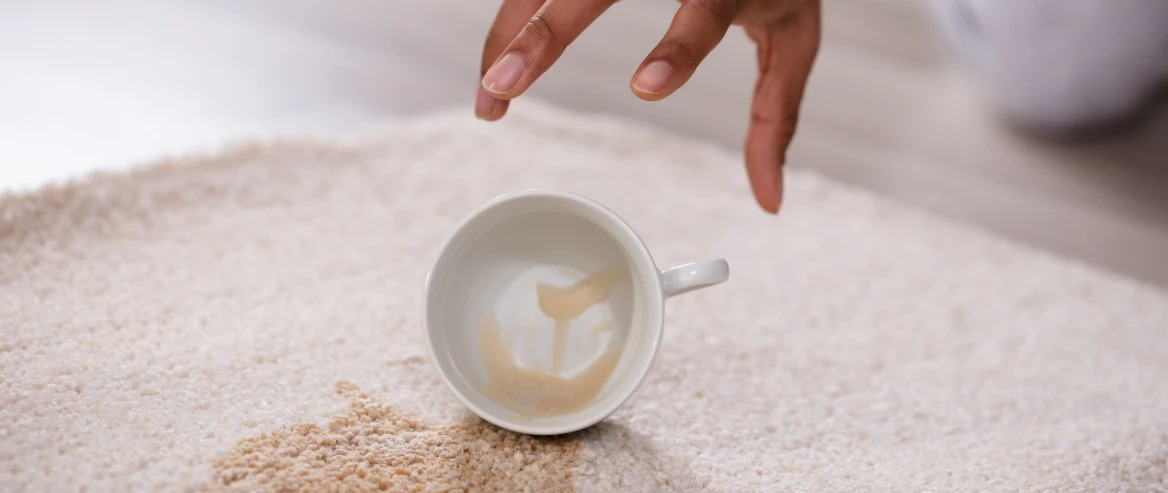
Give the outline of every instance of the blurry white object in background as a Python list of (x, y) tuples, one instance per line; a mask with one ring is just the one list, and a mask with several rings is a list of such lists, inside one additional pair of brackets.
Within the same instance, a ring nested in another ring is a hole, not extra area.
[(932, 0), (933, 11), (941, 25), (943, 33), (998, 110), (1016, 123), (1040, 132), (1063, 132), (1113, 123), (1127, 119), (1141, 110), (1168, 76), (1168, 0)]
[(169, 155), (216, 151), (227, 141), (283, 134), (330, 134), (388, 119), (381, 107), (358, 90), (363, 86), (385, 78), (387, 56), (372, 54), (261, 16), (246, 17), (234, 10), (200, 2), (176, 2), (51, 0), (43, 2), (0, 2), (0, 58), (4, 63), (0, 86), (0, 191), (28, 189), (80, 176), (96, 170), (122, 170)]

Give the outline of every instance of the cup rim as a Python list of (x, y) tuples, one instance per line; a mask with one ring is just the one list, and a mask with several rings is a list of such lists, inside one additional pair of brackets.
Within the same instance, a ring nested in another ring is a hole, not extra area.
[[(422, 312), (423, 325), (426, 331), (428, 353), (446, 388), (454, 394), (456, 398), (479, 417), (501, 428), (530, 435), (559, 435), (582, 430), (603, 421), (623, 405), (639, 389), (652, 366), (660, 346), (663, 335), (665, 296), (660, 280), (660, 271), (643, 241), (626, 221), (610, 209), (592, 199), (575, 193), (552, 189), (525, 189), (497, 196), (476, 208), (458, 223), (444, 242), (432, 268), (428, 271), (425, 279)], [(549, 197), (571, 201), (589, 208), (600, 214), (632, 242), (635, 252), (630, 252), (628, 247), (624, 248), (626, 256), (639, 255), (648, 265), (653, 280), (648, 283), (651, 290), (650, 303), (656, 303), (657, 323), (650, 328), (654, 333), (642, 368), (633, 368), (629, 378), (634, 382), (622, 391), (618, 386), (619, 397), (606, 407), (598, 407), (596, 403), (586, 408), (584, 417), (574, 422), (553, 426), (539, 426), (494, 415), (481, 407), (472, 399), (462, 393), (454, 384), (437, 357), (439, 350), (435, 342), (434, 331), (430, 324), (429, 312), (433, 291), (433, 273), (445, 259), (453, 241), (459, 232), (489, 211), (505, 203), (532, 197)]]

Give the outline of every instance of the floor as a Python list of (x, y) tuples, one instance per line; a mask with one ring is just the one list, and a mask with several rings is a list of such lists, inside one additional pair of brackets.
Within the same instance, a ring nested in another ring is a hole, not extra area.
[[(152, 160), (159, 155), (215, 150), (225, 141), (290, 133), (340, 133), (442, 107), (463, 105), (469, 113), (481, 42), (498, 2), (435, 0), (412, 2), (339, 1), (327, 3), (287, 0), (277, 9), (259, 0), (215, 0), (178, 2), (54, 0), (0, 3), (0, 142), (0, 190), (23, 190), (97, 169), (115, 169)], [(1168, 280), (1168, 104), (1127, 136), (1071, 144), (1034, 141), (1010, 131), (989, 114), (968, 82), (949, 64), (934, 38), (923, 0), (826, 0), (825, 39), (802, 112), (803, 122), (790, 156), (792, 166), (811, 168), (913, 205), (976, 224), (1016, 240), (1163, 285)], [(623, 114), (737, 149), (744, 130), (754, 63), (752, 47), (740, 32), (732, 33), (685, 88), (663, 103), (643, 103), (626, 90), (631, 71), (664, 31), (675, 3), (664, 0), (627, 0), (614, 6), (533, 89), (532, 95), (564, 106)]]

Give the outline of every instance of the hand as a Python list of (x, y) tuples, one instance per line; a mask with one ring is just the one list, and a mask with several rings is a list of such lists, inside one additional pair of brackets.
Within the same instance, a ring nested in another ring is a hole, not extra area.
[[(782, 169), (786, 150), (795, 132), (803, 91), (818, 49), (820, 34), (820, 0), (681, 0), (681, 5), (664, 37), (643, 61), (633, 77), (630, 86), (634, 94), (644, 100), (655, 101), (669, 96), (687, 81), (701, 62), (721, 40), (731, 25), (741, 25), (757, 46), (759, 73), (754, 89), (750, 122), (744, 145), (746, 167), (755, 198), (764, 210), (777, 214), (782, 196)], [(556, 61), (570, 43), (617, 0), (504, 0), (484, 45), (481, 68), (482, 82), (476, 97), (475, 110), (477, 117), (486, 120), (497, 120), (505, 114), (509, 100), (519, 96)]]

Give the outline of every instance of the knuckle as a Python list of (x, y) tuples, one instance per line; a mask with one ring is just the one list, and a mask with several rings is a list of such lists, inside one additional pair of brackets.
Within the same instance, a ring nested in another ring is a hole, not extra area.
[(670, 40), (667, 44), (667, 52), (674, 63), (686, 68), (695, 68), (704, 56), (703, 51), (692, 42), (680, 38)]
[(556, 47), (562, 46), (558, 31), (548, 19), (543, 15), (534, 15), (524, 28), (522, 32), (523, 36), (529, 37), (539, 42)]
[(736, 11), (735, 2), (731, 0), (689, 0), (686, 6), (690, 7), (699, 15), (705, 16), (708, 20), (727, 26), (733, 23)]
[(757, 109), (753, 109), (751, 112), (750, 119), (751, 123), (754, 124), (770, 125), (776, 122), (776, 119), (770, 115)]
[(751, 123), (771, 127), (775, 129), (775, 137), (782, 142), (790, 142), (795, 135), (799, 118), (798, 111), (788, 112), (778, 115), (758, 109), (751, 110)]

